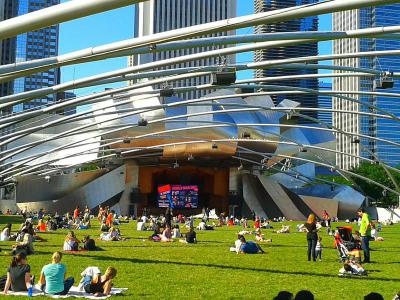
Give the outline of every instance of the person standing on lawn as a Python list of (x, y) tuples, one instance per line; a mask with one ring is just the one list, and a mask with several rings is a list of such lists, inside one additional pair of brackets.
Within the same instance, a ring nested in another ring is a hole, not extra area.
[(77, 206), (74, 211), (73, 215), (73, 219), (76, 220), (79, 216), (79, 207)]
[(365, 211), (363, 208), (360, 208), (357, 213), (360, 218), (361, 218), (361, 222), (359, 231), (361, 236), (361, 246), (364, 252), (364, 259), (363, 263), (370, 263), (370, 251), (369, 244), (371, 237), (371, 221), (369, 216)]
[(316, 262), (316, 246), (318, 238), (318, 233), (317, 235), (318, 230), (316, 224), (315, 214), (310, 214), (308, 218), (306, 223), (304, 225), (307, 231), (308, 252), (308, 261), (311, 261), (311, 256), (314, 262), (315, 260)]

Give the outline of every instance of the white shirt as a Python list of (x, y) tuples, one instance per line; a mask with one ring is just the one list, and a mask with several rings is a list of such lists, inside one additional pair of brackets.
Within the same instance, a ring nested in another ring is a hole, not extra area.
[(206, 230), (206, 224), (203, 220), (202, 222), (200, 222), (198, 226), (198, 230)]
[(10, 233), (8, 228), (6, 228), (1, 232), (0, 237), (0, 241), (8, 241), (10, 237)]
[(137, 231), (144, 231), (145, 227), (145, 223), (143, 222), (138, 222), (137, 225)]
[(240, 240), (239, 239), (235, 241), (235, 248), (237, 253), (239, 253), (241, 248), (241, 244), (242, 244)]

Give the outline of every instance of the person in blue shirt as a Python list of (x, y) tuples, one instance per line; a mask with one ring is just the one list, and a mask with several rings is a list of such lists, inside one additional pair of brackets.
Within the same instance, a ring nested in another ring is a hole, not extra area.
[(66, 269), (65, 265), (61, 263), (62, 253), (60, 252), (55, 252), (52, 257), (52, 263), (44, 266), (41, 272), (39, 283), (41, 284), (41, 288), (44, 292), (48, 294), (59, 295), (66, 295), (75, 282), (73, 277), (66, 278)]
[(241, 244), (240, 249), (240, 253), (245, 254), (257, 254), (261, 253), (261, 254), (265, 253), (260, 246), (256, 243), (252, 241), (248, 241), (247, 243), (243, 235), (240, 238)]

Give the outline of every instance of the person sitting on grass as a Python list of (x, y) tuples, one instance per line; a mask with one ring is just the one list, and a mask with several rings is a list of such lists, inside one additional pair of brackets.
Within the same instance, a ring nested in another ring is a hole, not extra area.
[(180, 238), (181, 238), (182, 235), (181, 234), (180, 230), (179, 225), (175, 225), (172, 231), (172, 237), (173, 239)]
[(182, 243), (187, 243), (192, 244), (197, 243), (197, 241), (196, 232), (195, 232), (193, 227), (191, 228), (190, 228), (189, 232), (185, 235), (185, 239), (182, 239), (178, 241)]
[(139, 219), (137, 223), (137, 231), (146, 231), (146, 225), (145, 227), (146, 223), (141, 219)]
[(160, 237), (161, 237), (161, 242), (173, 242), (172, 236), (172, 232), (170, 226), (168, 225), (167, 224), (163, 232)]
[(46, 232), (46, 223), (43, 219), (39, 219), (38, 224), (36, 227), (36, 230), (40, 232)]
[(239, 253), (246, 254), (261, 254), (265, 253), (260, 246), (256, 243), (252, 241), (248, 241), (248, 243), (245, 239), (244, 236), (241, 236), (240, 239), (241, 244)]
[(30, 272), (31, 272), (30, 267), (27, 263), (27, 257), (25, 253), (20, 253), (13, 257), (10, 265), (7, 272), (7, 278), (6, 283), (4, 289), (4, 294), (7, 294), (10, 289), (14, 292), (22, 292), (27, 291), (31, 284), (33, 284), (33, 279)]
[(11, 224), (7, 224), (2, 231), (0, 235), (0, 241), (9, 241), (11, 237)]
[(97, 274), (93, 276), (94, 277), (86, 275), (84, 279), (83, 287), (86, 293), (93, 294), (97, 297), (100, 297), (107, 296), (110, 294), (112, 286), (113, 286), (112, 281), (116, 276), (117, 272), (116, 268), (111, 267), (107, 267), (106, 272), (103, 274), (105, 275)]
[(70, 277), (66, 279), (66, 269), (65, 265), (61, 263), (62, 253), (57, 251), (58, 252), (53, 253), (52, 258), (52, 263), (44, 266), (41, 272), (39, 282), (41, 286), (41, 290), (48, 294), (57, 295), (66, 295), (74, 283), (74, 278)]
[(91, 238), (90, 237), (88, 234), (87, 237), (86, 235), (82, 241), (83, 243), (83, 249), (87, 251), (96, 251), (97, 249), (95, 242), (95, 240)]
[(26, 228), (21, 231), (20, 236), (20, 240), (22, 240), (13, 246), (12, 254), (15, 255), (22, 252), (28, 255), (34, 254), (33, 242), (33, 238)]
[(70, 231), (67, 235), (64, 242), (63, 249), (65, 251), (78, 251), (79, 249), (79, 244), (80, 242), (76, 237), (73, 231)]
[(152, 235), (148, 237), (150, 241), (159, 242), (161, 239), (160, 234), (160, 230), (158, 225), (157, 224)]
[(272, 239), (265, 239), (264, 237), (264, 233), (263, 235), (260, 228), (257, 228), (255, 233), (255, 237), (257, 242), (272, 242)]
[(371, 236), (374, 241), (384, 241), (384, 238), (378, 236), (378, 229), (377, 231), (376, 227), (374, 223), (371, 227), (372, 227), (371, 232)]

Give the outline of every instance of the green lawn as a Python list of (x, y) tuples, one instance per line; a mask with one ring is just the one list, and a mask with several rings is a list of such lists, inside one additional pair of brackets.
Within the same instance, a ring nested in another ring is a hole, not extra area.
[[(123, 242), (98, 242), (98, 246), (102, 247), (105, 251), (64, 255), (63, 260), (67, 267), (68, 275), (74, 276), (76, 281), (80, 280), (80, 273), (86, 266), (99, 266), (103, 270), (109, 265), (117, 268), (118, 274), (114, 284), (118, 287), (128, 287), (128, 291), (117, 299), (184, 299), (188, 297), (192, 299), (272, 299), (280, 290), (287, 290), (295, 293), (303, 288), (313, 292), (317, 299), (362, 299), (365, 294), (375, 291), (383, 294), (386, 299), (391, 299), (400, 288), (400, 225), (384, 227), (382, 234), (386, 241), (371, 243), (373, 263), (365, 266), (370, 276), (362, 278), (339, 278), (337, 274), (340, 267), (336, 250), (332, 248), (333, 239), (323, 232), (323, 261), (314, 263), (306, 260), (306, 245), (305, 234), (295, 233), (283, 235), (272, 234), (272, 230), (264, 230), (265, 235), (273, 238), (273, 243), (264, 245), (265, 255), (238, 255), (228, 252), (240, 228), (219, 228), (215, 231), (198, 232), (199, 243), (195, 245), (185, 245), (177, 242), (166, 244), (147, 241), (148, 232), (136, 232), (136, 222), (120, 225), (121, 232), (131, 240)], [(36, 254), (28, 258), (34, 274), (38, 275), (43, 265), (49, 262), (52, 253), (61, 249), (66, 230), (60, 230), (54, 233), (42, 234), (48, 242), (34, 243)], [(5, 273), (10, 257), (7, 253), (13, 242), (2, 242), (0, 246), (2, 250), (0, 254), (0, 274)], [(79, 238), (88, 233), (95, 237), (99, 234), (98, 226), (88, 231), (76, 231)], [(0, 216), (0, 226), (11, 221), (20, 222), (14, 217)]]

